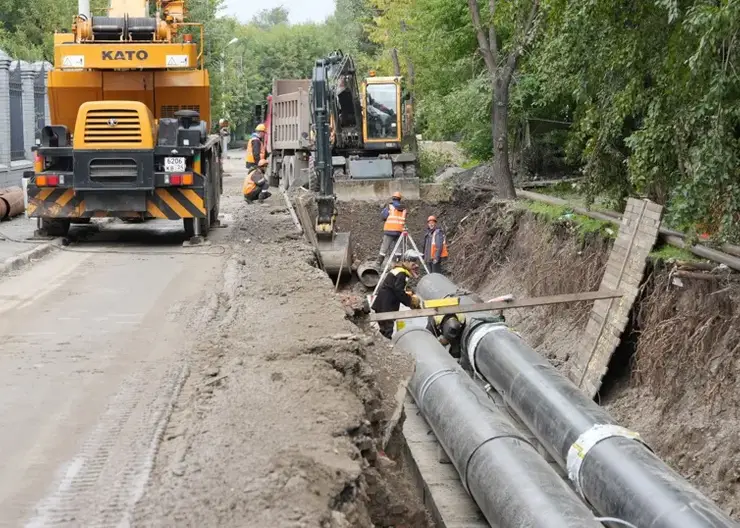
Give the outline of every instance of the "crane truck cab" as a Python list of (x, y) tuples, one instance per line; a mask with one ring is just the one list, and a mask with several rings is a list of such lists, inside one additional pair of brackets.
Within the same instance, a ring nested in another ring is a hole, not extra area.
[[(81, 13), (75, 20), (72, 33), (55, 34), (55, 69), (48, 73), (49, 104), (52, 125), (44, 128), (35, 151), (34, 172), (27, 185), (28, 215), (40, 219), (40, 230), (52, 236), (65, 236), (71, 223), (84, 223), (95, 217), (111, 217), (142, 220), (165, 219), (182, 221), (188, 236), (200, 240), (217, 220), (222, 187), (221, 146), (218, 134), (209, 135), (211, 117), (209, 77), (203, 59), (203, 25), (185, 22), (185, 6), (182, 0), (157, 0), (155, 16), (149, 16), (147, 0), (111, 0), (108, 17), (99, 17)], [(192, 34), (181, 34), (185, 28), (200, 28), (200, 45), (193, 42)]]

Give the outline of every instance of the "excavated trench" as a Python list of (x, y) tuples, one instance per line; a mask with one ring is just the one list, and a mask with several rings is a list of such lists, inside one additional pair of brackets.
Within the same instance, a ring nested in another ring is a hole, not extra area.
[[(740, 283), (732, 275), (723, 279), (697, 277), (675, 281), (671, 264), (656, 258), (651, 261), (628, 328), (614, 357), (597, 400), (623, 425), (643, 434), (655, 453), (733, 517), (740, 520), (740, 450), (731, 439), (740, 437), (740, 377)], [(409, 234), (421, 245), (425, 221), (430, 214), (438, 217), (447, 234), (451, 255), (447, 273), (453, 281), (486, 298), (509, 293), (522, 298), (598, 289), (612, 243), (604, 229), (584, 229), (572, 218), (554, 218), (526, 206), (495, 203), (486, 193), (459, 193), (448, 203), (407, 202)], [(587, 302), (570, 305), (507, 311), (507, 321), (540, 353), (565, 373), (573, 350), (578, 347), (591, 307)], [(382, 234), (382, 221), (379, 215), (384, 203), (353, 202), (339, 204), (338, 228), (352, 231), (356, 263), (376, 257)], [(366, 291), (354, 283), (342, 291), (348, 311)]]

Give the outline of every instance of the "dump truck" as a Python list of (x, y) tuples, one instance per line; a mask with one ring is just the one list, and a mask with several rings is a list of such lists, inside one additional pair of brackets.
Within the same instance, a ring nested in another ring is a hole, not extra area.
[[(166, 219), (182, 221), (187, 235), (195, 240), (201, 239), (217, 221), (222, 190), (221, 151), (219, 136), (211, 134), (210, 80), (204, 62), (205, 35), (202, 24), (185, 22), (185, 1), (158, 0), (154, 5), (146, 0), (111, 0), (108, 16), (90, 16), (88, 2), (82, 1), (70, 33), (57, 33), (54, 37), (55, 68), (47, 74), (51, 125), (43, 128), (35, 150), (34, 172), (27, 177), (27, 216), (38, 218), (40, 231), (53, 236), (66, 236), (71, 223), (88, 223), (92, 217), (113, 217), (132, 220)], [(194, 42), (192, 31), (199, 32), (199, 43)]]
[[(335, 193), (339, 200), (368, 200), (387, 199), (396, 190), (413, 199), (419, 197), (418, 160), (414, 149), (406, 148), (414, 134), (407, 126), (411, 120), (401, 77), (378, 77), (372, 73), (358, 84), (355, 65), (352, 57), (338, 50), (316, 62), (316, 68), (323, 67), (328, 71), (324, 82), (329, 105), (328, 109), (331, 149), (331, 162)], [(283, 188), (299, 185), (306, 185), (318, 192), (320, 184), (313, 162), (316, 158), (316, 109), (310, 106), (314, 101), (315, 81), (311, 79), (274, 81), (272, 94), (268, 98), (267, 119), (270, 123), (271, 174), (275, 183), (279, 180)]]
[(309, 96), (311, 80), (292, 79), (294, 80), (274, 80), (271, 94), (267, 99), (267, 116), (265, 120), (268, 126), (267, 141), (267, 150), (270, 154), (269, 176), (271, 185), (285, 189), (303, 186), (309, 184), (308, 177), (309, 160), (312, 149), (312, 143), (309, 136), (311, 123)]

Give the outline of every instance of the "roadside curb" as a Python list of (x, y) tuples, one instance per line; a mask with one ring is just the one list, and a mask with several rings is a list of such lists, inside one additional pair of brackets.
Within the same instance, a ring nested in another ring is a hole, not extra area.
[(35, 259), (39, 259), (45, 256), (55, 249), (59, 247), (57, 239), (50, 242), (44, 243), (18, 255), (11, 257), (0, 263), (0, 276), (19, 269), (28, 265)]

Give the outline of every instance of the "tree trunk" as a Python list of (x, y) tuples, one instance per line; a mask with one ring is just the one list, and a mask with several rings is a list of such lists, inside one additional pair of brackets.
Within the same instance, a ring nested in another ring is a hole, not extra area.
[(398, 50), (395, 48), (391, 48), (390, 53), (394, 70), (394, 76), (399, 77), (401, 76), (401, 69), (398, 54)]
[(492, 126), (493, 138), (493, 179), (499, 197), (505, 199), (515, 199), (516, 195), (509, 163), (508, 132), (508, 85), (500, 80), (496, 80), (493, 84)]

